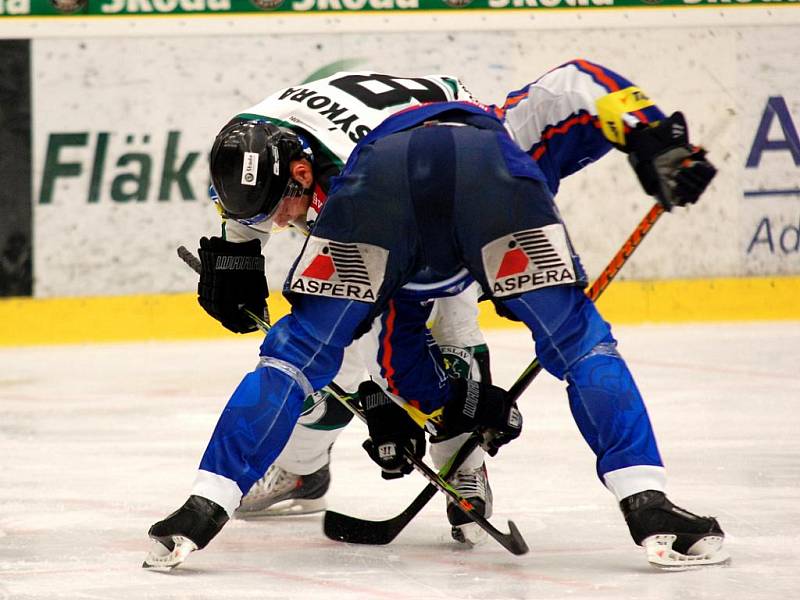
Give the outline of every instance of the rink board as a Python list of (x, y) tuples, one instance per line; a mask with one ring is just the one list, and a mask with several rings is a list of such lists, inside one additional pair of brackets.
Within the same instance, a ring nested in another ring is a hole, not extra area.
[[(5, 34), (29, 35), (30, 41), (3, 40), (6, 60), (13, 46), (20, 57), (9, 75), (19, 88), (30, 87), (30, 131), (15, 132), (30, 136), (29, 170), (7, 167), (3, 185), (13, 191), (12, 173), (21, 187), (8, 197), (0, 230), (0, 247), (15, 230), (28, 236), (28, 267), (19, 270), (16, 296), (30, 294), (36, 300), (0, 300), (0, 345), (102, 341), (203, 338), (230, 335), (203, 314), (192, 298), (197, 276), (174, 256), (176, 245), (196, 248), (198, 237), (219, 232), (219, 219), (207, 197), (207, 151), (216, 132), (227, 119), (273, 91), (337, 69), (361, 69), (405, 74), (444, 73), (460, 76), (478, 98), (494, 103), (554, 66), (581, 56), (615, 69), (640, 85), (667, 111), (684, 110), (694, 139), (706, 145), (720, 173), (698, 205), (665, 215), (620, 274), (599, 306), (612, 323), (769, 319), (799, 319), (800, 235), (800, 79), (794, 58), (800, 51), (797, 5), (773, 4), (768, 11), (720, 3), (719, 10), (641, 9), (629, 14), (615, 9), (583, 11), (509, 11), (506, 20), (471, 12), (469, 23), (459, 11), (391, 16), (262, 16), (261, 20), (198, 18), (190, 21), (164, 17), (141, 21), (86, 19), (4, 20)], [(596, 277), (651, 206), (622, 153), (615, 152), (564, 181), (556, 201), (589, 277)], [(291, 230), (274, 236), (265, 252), (275, 316), (287, 310), (276, 293), (303, 240)], [(487, 328), (505, 326), (488, 304), (482, 307), (481, 325)], [(318, 32), (312, 36), (295, 35), (300, 22)], [(29, 145), (12, 137), (10, 148)], [(670, 46), (692, 52), (663, 52)]]

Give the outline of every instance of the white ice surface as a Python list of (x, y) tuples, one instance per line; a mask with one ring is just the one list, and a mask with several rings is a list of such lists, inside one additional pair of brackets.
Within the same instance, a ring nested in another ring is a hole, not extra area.
[[(169, 575), (139, 568), (148, 546), (147, 527), (179, 506), (187, 496), (198, 461), (217, 416), (244, 370), (255, 364), (259, 340), (253, 336), (230, 342), (172, 343), (0, 349), (0, 599), (218, 599), (222, 598), (423, 599), (472, 598), (724, 600), (800, 598), (800, 563), (794, 551), (800, 540), (800, 323), (759, 324), (619, 327), (615, 334), (647, 401), (670, 477), (670, 498), (691, 511), (719, 516), (733, 559), (731, 566), (676, 573), (659, 572), (647, 566), (642, 551), (632, 543), (612, 495), (595, 479), (593, 457), (572, 423), (562, 383), (543, 373), (520, 401), (525, 418), (524, 435), (489, 462), (498, 528), (513, 518), (532, 547), (528, 555), (516, 558), (492, 541), (470, 552), (450, 541), (441, 498), (436, 498), (390, 546), (378, 547), (343, 545), (324, 538), (319, 515), (251, 523), (231, 522), (211, 544)], [(369, 518), (386, 518), (399, 512), (425, 484), (416, 473), (397, 482), (384, 482), (359, 446), (366, 429), (353, 423), (335, 446), (330, 507)], [(508, 386), (532, 357), (532, 344), (523, 331), (488, 332), (496, 381)]]

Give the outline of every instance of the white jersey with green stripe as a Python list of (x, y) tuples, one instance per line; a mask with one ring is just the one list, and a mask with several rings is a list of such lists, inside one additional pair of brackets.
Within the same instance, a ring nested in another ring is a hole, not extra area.
[(366, 71), (358, 72), (339, 72), (329, 77), (286, 88), (271, 95), (238, 116), (243, 117), (264, 118), (293, 129), (298, 129), (315, 138), (312, 142), (317, 142), (332, 161), (342, 167), (357, 142), (390, 115), (407, 108), (430, 102), (458, 100), (474, 100), (469, 92), (456, 77), (444, 75), (430, 75), (418, 77), (404, 77)]

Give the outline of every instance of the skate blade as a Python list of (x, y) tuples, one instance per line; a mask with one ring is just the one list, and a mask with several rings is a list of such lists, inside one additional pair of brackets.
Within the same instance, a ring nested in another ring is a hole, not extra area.
[(475, 523), (469, 523), (459, 526), (452, 526), (451, 531), (451, 535), (454, 540), (470, 548), (484, 544), (488, 539), (488, 533)]
[(292, 499), (273, 504), (263, 509), (259, 509), (243, 510), (240, 508), (235, 511), (234, 518), (240, 520), (247, 520), (311, 514), (322, 512), (326, 510), (327, 504), (324, 498), (316, 499)]
[(667, 570), (683, 570), (707, 566), (721, 566), (729, 564), (731, 560), (730, 554), (722, 546), (724, 538), (719, 536), (708, 536), (698, 541), (689, 549), (690, 554), (681, 554), (671, 547), (678, 536), (670, 534), (658, 534), (645, 539), (642, 544), (645, 550), (649, 563), (656, 568)]
[(172, 536), (172, 541), (174, 545), (171, 551), (163, 544), (157, 540), (153, 540), (156, 546), (148, 555), (143, 562), (142, 567), (148, 569), (159, 571), (168, 571), (178, 566), (187, 558), (189, 554), (197, 549), (195, 543), (183, 536)]

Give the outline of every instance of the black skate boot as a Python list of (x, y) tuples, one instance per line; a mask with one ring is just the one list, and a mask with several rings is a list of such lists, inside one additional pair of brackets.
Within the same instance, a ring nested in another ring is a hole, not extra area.
[(649, 562), (655, 566), (667, 568), (684, 568), (694, 566), (719, 564), (728, 562), (731, 558), (723, 546), (724, 534), (715, 518), (698, 516), (672, 504), (661, 491), (647, 490), (622, 499), (620, 505), (631, 534), (636, 544), (644, 547)]
[[(473, 470), (458, 470), (449, 481), (457, 491), (473, 505), (478, 513), (488, 519), (492, 514), (493, 499), (491, 489), (489, 485), (485, 463)], [(451, 534), (454, 540), (473, 546), (483, 542), (488, 538), (487, 533), (470, 519), (452, 503), (448, 501), (447, 508), (447, 514), (448, 520), (451, 525)]]
[(267, 471), (264, 477), (257, 481), (242, 500), (234, 515), (238, 519), (307, 514), (323, 511), (326, 507), (325, 495), (329, 488), (331, 480), (329, 464), (308, 475), (298, 475), (289, 472), (273, 464)]
[(226, 512), (219, 504), (200, 496), (191, 495), (184, 505), (163, 520), (158, 522), (151, 527), (148, 534), (157, 544), (157, 548), (150, 553), (143, 563), (143, 568), (170, 569), (179, 566), (192, 551), (202, 549), (217, 535), (228, 519)]

